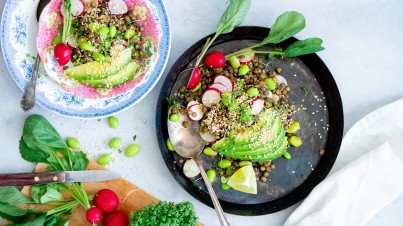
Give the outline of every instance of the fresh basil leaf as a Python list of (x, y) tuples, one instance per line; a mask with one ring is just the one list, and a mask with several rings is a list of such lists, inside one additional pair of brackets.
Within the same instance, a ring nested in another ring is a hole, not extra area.
[(33, 220), (27, 222), (16, 224), (11, 224), (8, 226), (41, 226), (45, 225), (46, 218), (46, 214), (42, 214), (42, 215), (38, 217)]
[(31, 115), (25, 120), (24, 129), (26, 129), (26, 132), (31, 135), (33, 139), (42, 144), (45, 145), (55, 148), (67, 148), (67, 146), (65, 142), (60, 136), (54, 127), (43, 117), (39, 115)]
[(1, 202), (0, 203), (0, 217), (10, 221), (13, 222), (17, 223), (24, 222), (30, 219), (30, 217), (35, 216), (42, 214), (42, 212), (40, 212), (28, 209), (24, 210), (24, 209), (17, 208), (16, 206)]
[(322, 43), (322, 39), (318, 38), (308, 38), (310, 39), (301, 40), (294, 43), (287, 48), (284, 55), (286, 57), (293, 57), (314, 53), (320, 51), (324, 49), (321, 45)]
[(73, 164), (73, 170), (80, 171), (80, 170), (84, 170), (86, 169), (89, 162), (85, 153), (81, 151), (77, 151), (79, 152), (72, 152), (74, 161)]
[(31, 188), (31, 195), (32, 199), (36, 202), (34, 203), (40, 203), (40, 199), (46, 192), (46, 186), (48, 185), (33, 185)]
[(12, 186), (8, 186), (6, 187), (0, 187), (0, 202), (5, 203), (12, 205), (27, 204), (35, 203), (34, 200), (20, 192), (18, 189)]
[(251, 0), (230, 0), (230, 2), (226, 10), (222, 16), (216, 28), (216, 34), (223, 34), (231, 32), (234, 28), (240, 25), (246, 16), (249, 9), (250, 8)]
[(290, 11), (284, 13), (277, 18), (270, 31), (268, 36), (258, 45), (262, 46), (269, 43), (276, 44), (281, 42), (291, 37), (296, 34), (300, 31), (305, 28), (305, 20), (304, 16), (300, 13), (295, 11)]

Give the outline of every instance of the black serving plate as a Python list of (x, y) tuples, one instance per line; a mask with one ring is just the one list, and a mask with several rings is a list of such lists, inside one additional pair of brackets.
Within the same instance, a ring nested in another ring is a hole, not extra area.
[[(279, 158), (273, 161), (276, 167), (270, 174), (266, 183), (258, 182), (258, 195), (247, 194), (233, 190), (222, 190), (218, 176), (212, 185), (225, 212), (241, 215), (261, 215), (279, 211), (295, 204), (305, 198), (317, 184), (325, 178), (331, 169), (336, 159), (341, 143), (343, 132), (343, 114), (341, 98), (336, 84), (328, 68), (316, 54), (311, 54), (302, 57), (286, 59), (276, 59), (272, 60), (263, 55), (259, 55), (273, 71), (275, 67), (282, 67), (281, 75), (286, 78), (291, 89), (289, 93), (289, 102), (296, 106), (297, 112), (292, 118), (300, 122), (301, 128), (297, 133), (303, 141), (303, 145), (298, 148), (289, 147), (288, 150), (293, 158), (289, 160)], [(194, 197), (207, 205), (213, 207), (210, 197), (202, 180), (193, 180), (186, 178), (182, 172), (182, 166), (177, 161), (180, 157), (174, 152), (167, 150), (166, 141), (168, 137), (167, 126), (167, 113), (168, 105), (165, 98), (169, 96), (179, 101), (176, 94), (179, 87), (187, 84), (191, 70), (183, 71), (191, 67), (204, 44), (211, 35), (204, 38), (193, 45), (179, 58), (170, 70), (160, 93), (156, 113), (156, 130), (162, 155), (170, 172), (181, 186)], [(267, 36), (269, 29), (258, 27), (239, 27), (229, 34), (221, 35), (208, 51), (218, 50), (227, 54), (259, 42)], [(202, 154), (204, 169), (212, 169), (220, 158), (212, 158)], [(295, 42), (296, 38), (291, 38), (278, 46), (284, 48)], [(324, 149), (325, 153), (322, 157), (318, 153), (320, 149)]]

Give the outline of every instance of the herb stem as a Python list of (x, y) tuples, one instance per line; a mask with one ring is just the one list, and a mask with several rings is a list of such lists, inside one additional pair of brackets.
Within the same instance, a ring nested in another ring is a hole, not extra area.
[(215, 33), (215, 35), (210, 40), (208, 39), (201, 52), (198, 56), (196, 60), (195, 67), (197, 67), (200, 63), (208, 49), (215, 40), (219, 35), (219, 33)]

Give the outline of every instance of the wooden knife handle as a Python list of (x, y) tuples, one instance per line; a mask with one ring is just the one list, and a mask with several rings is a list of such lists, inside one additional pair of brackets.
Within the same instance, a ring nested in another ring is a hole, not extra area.
[(46, 172), (44, 173), (27, 173), (5, 174), (0, 174), (0, 186), (21, 186), (38, 184), (42, 184), (59, 182), (63, 182), (65, 181), (65, 177), (64, 172)]

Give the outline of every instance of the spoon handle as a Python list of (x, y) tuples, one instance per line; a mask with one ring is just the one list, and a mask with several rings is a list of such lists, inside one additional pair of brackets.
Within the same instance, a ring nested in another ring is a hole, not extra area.
[(195, 157), (194, 159), (197, 165), (200, 170), (202, 177), (206, 185), (213, 203), (215, 210), (220, 222), (221, 226), (230, 226), (230, 225), (225, 216), (221, 206), (217, 197), (208, 179), (204, 169), (199, 158), (200, 157)]
[(31, 78), (28, 84), (27, 88), (24, 93), (20, 102), (20, 104), (21, 108), (25, 111), (29, 111), (30, 110), (34, 107), (35, 103), (35, 97), (36, 83), (38, 76), (38, 71), (40, 62), (40, 58), (39, 54), (37, 54), (35, 62), (35, 65), (32, 73)]

